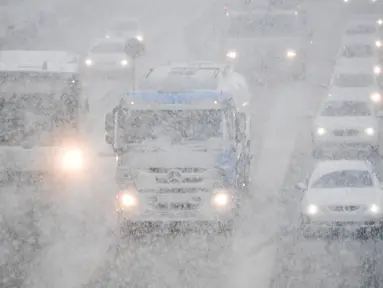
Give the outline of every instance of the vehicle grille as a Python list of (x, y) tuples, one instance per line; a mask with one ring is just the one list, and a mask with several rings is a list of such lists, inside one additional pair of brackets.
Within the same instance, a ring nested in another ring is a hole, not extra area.
[(158, 204), (154, 204), (153, 207), (154, 208), (158, 210), (194, 210), (198, 208), (199, 206), (199, 202), (198, 204), (188, 203), (156, 203)]
[(189, 167), (177, 168), (165, 168), (157, 167), (155, 168), (149, 168), (149, 173), (153, 175), (157, 184), (167, 184), (171, 185), (188, 184), (198, 184), (202, 183), (205, 179), (205, 175), (206, 169), (202, 168)]
[(361, 208), (361, 206), (348, 205), (346, 206), (331, 206), (327, 207), (332, 211), (339, 212), (352, 212), (357, 210)]
[(333, 130), (333, 134), (336, 136), (355, 136), (359, 134), (359, 131), (355, 129), (344, 129), (340, 130), (341, 129), (337, 130)]

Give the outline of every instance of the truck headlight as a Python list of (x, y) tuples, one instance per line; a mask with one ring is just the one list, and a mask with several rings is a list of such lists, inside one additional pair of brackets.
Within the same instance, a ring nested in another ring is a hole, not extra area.
[(137, 35), (136, 38), (139, 42), (143, 42), (144, 39), (142, 35)]
[(228, 58), (233, 59), (233, 60), (237, 58), (237, 52), (233, 50), (229, 51), (228, 51), (226, 55)]
[(327, 130), (326, 129), (322, 127), (318, 127), (316, 131), (316, 134), (320, 136), (321, 136), (327, 133)]
[(286, 57), (290, 59), (292, 59), (296, 57), (296, 55), (297, 55), (295, 50), (292, 50), (290, 49), (286, 51)]
[(88, 57), (85, 61), (85, 63), (87, 66), (91, 66), (93, 63), (93, 61), (89, 58)]
[(375, 103), (377, 103), (381, 102), (381, 94), (379, 93), (372, 93), (370, 96), (370, 100)]
[(62, 166), (65, 170), (69, 171), (76, 170), (80, 170), (84, 168), (84, 164), (85, 164), (83, 151), (80, 149), (71, 149), (66, 151), (65, 151), (62, 157)]
[(374, 213), (379, 213), (380, 211), (380, 207), (378, 205), (374, 204), (372, 204), (371, 206), (370, 204), (369, 210), (370, 212), (376, 214)]
[(119, 205), (126, 208), (133, 207), (138, 205), (138, 200), (137, 196), (136, 196), (138, 192), (136, 187), (134, 186), (133, 186), (125, 189), (119, 193), (117, 194), (116, 199)]
[(379, 48), (382, 46), (382, 42), (379, 40), (378, 39), (375, 43), (376, 47)]
[(227, 207), (230, 203), (230, 198), (231, 198), (230, 194), (227, 190), (223, 189), (214, 189), (213, 191), (212, 204), (218, 208)]
[(375, 129), (370, 127), (368, 129), (367, 127), (364, 131), (366, 135), (373, 136), (375, 133)]
[(377, 76), (378, 75), (381, 73), (381, 67), (377, 65), (377, 66), (374, 67), (374, 72)]
[(313, 215), (317, 214), (319, 209), (318, 210), (318, 206), (313, 204), (311, 204), (307, 206), (307, 212), (309, 215)]
[(123, 67), (127, 66), (128, 64), (128, 60), (125, 59), (120, 62)]

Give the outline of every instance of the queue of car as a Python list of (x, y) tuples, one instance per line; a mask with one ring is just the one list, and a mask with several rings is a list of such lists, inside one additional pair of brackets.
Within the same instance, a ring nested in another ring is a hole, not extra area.
[(332, 75), (329, 84), (325, 86), (327, 93), (313, 121), (312, 136), (313, 151), (312, 155), (317, 161), (304, 183), (298, 183), (297, 187), (303, 194), (301, 205), (301, 225), (300, 230), (305, 237), (310, 236), (323, 232), (357, 232), (363, 235), (376, 234), (383, 236), (383, 191), (376, 170), (372, 164), (380, 160), (381, 133), (382, 99), (381, 72), (381, 54), (380, 21), (373, 15), (354, 15), (346, 25)]

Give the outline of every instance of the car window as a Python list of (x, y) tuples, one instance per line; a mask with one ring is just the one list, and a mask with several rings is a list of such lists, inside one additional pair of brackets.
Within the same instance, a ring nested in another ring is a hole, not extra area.
[(369, 171), (361, 170), (343, 170), (341, 171), (336, 171), (323, 175), (319, 179), (315, 180), (311, 186), (311, 188), (354, 188), (373, 187), (373, 180)]
[(368, 58), (374, 56), (374, 47), (373, 49), (372, 45), (361, 45), (357, 44), (359, 45), (352, 45), (343, 47), (342, 56), (342, 57), (349, 58)]
[(344, 73), (345, 74), (337, 74), (335, 78), (334, 79), (334, 86), (341, 87), (368, 87), (373, 85), (375, 81), (374, 82), (374, 77), (372, 74), (360, 73), (361, 74), (352, 73), (348, 74)]
[(355, 116), (359, 117), (366, 116), (371, 116), (372, 112), (369, 107), (367, 103), (363, 102), (349, 101), (327, 101), (321, 111), (320, 116), (329, 117), (342, 117)]

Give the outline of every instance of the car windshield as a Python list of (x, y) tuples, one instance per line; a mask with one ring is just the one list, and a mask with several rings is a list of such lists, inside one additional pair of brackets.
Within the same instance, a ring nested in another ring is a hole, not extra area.
[(213, 138), (222, 137), (222, 123), (223, 115), (221, 110), (214, 110), (211, 109), (207, 110), (134, 110), (129, 112), (124, 121), (124, 127), (126, 127), (125, 138), (125, 143), (139, 143), (146, 140), (151, 141), (159, 139), (168, 139), (172, 142), (193, 141), (201, 141)]
[(275, 37), (294, 36), (298, 36), (303, 31), (303, 27), (299, 20), (300, 19), (298, 16), (289, 14), (271, 15), (245, 14), (246, 15), (236, 16), (231, 18), (230, 22), (230, 26), (228, 32), (228, 36), (233, 38), (250, 37)]
[(141, 89), (149, 90), (168, 91), (189, 91), (197, 89), (205, 90), (210, 90), (217, 89), (218, 85), (217, 81), (214, 76), (219, 72), (218, 69), (202, 69), (197, 71), (193, 69), (189, 70), (185, 69), (186, 70), (180, 70), (174, 71), (170, 73), (165, 76), (161, 75), (161, 71), (158, 73), (154, 72), (150, 74), (146, 78), (141, 81), (140, 86)]
[(362, 35), (375, 34), (377, 31), (376, 27), (373, 25), (358, 25), (358, 26), (347, 29), (346, 32), (347, 35)]
[(373, 52), (375, 51), (372, 45), (367, 45), (357, 44), (359, 45), (354, 44), (356, 45), (345, 46), (343, 49), (342, 53), (342, 57), (349, 58), (366, 58), (373, 57), (375, 53)]
[(363, 102), (349, 101), (328, 101), (324, 106), (320, 114), (321, 116), (328, 117), (347, 117), (370, 116), (373, 114), (372, 113), (367, 103)]
[(120, 22), (116, 24), (113, 26), (112, 30), (126, 31), (138, 30), (138, 23), (134, 21), (128, 21), (126, 22)]
[(106, 53), (104, 54), (111, 53), (124, 53), (124, 44), (122, 43), (102, 43), (92, 48), (91, 51), (93, 53), (99, 53), (101, 54)]
[(338, 87), (368, 87), (374, 85), (375, 81), (374, 80), (374, 76), (371, 74), (358, 74), (355, 73), (351, 74), (338, 74), (334, 79), (334, 85)]
[(329, 173), (321, 177), (313, 182), (310, 188), (357, 188), (372, 187), (374, 183), (370, 174), (368, 171), (360, 170), (344, 170), (340, 171), (337, 171)]
[(73, 123), (71, 118), (73, 111), (66, 110), (67, 105), (64, 103), (55, 99), (53, 94), (40, 94), (36, 93), (32, 94), (10, 94), (2, 93), (0, 96), (0, 145), (15, 146), (21, 145), (27, 140), (35, 145), (42, 146), (50, 146), (59, 141), (64, 135)]

